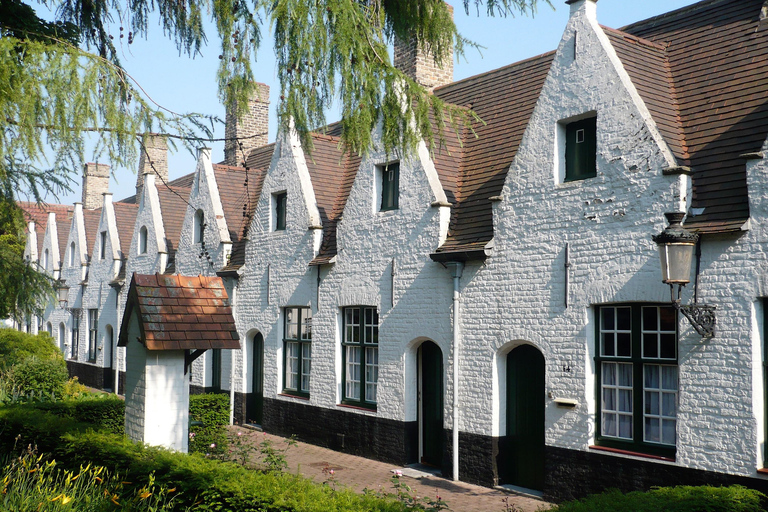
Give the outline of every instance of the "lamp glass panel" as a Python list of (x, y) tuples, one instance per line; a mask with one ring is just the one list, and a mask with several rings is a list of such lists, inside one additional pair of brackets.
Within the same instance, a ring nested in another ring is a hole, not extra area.
[(690, 282), (690, 272), (694, 248), (694, 244), (680, 244), (675, 243), (671, 244), (659, 245), (663, 282), (675, 284), (686, 284)]

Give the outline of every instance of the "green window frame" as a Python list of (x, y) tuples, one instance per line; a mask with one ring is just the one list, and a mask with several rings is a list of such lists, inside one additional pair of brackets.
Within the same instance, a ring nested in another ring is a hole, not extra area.
[(381, 167), (381, 205), (380, 210), (383, 211), (395, 210), (399, 208), (399, 163), (391, 163)]
[(287, 394), (309, 397), (311, 366), (311, 336), (312, 314), (311, 309), (307, 307), (285, 307), (284, 312), (284, 376), (283, 392)]
[(596, 441), (598, 445), (672, 458), (676, 454), (678, 395), (678, 316), (673, 306), (661, 304), (623, 304), (597, 307), (596, 367), (597, 379), (597, 430)]
[(378, 349), (378, 340), (379, 320), (377, 308), (372, 306), (345, 307), (342, 312), (343, 318), (342, 353), (343, 362), (342, 403), (371, 409), (375, 409), (377, 404), (378, 365), (379, 358)]
[(565, 126), (566, 136), (565, 161), (565, 182), (582, 180), (596, 176), (596, 116), (581, 120), (572, 122)]
[(275, 231), (286, 230), (287, 205), (287, 192), (283, 192), (274, 194), (275, 213)]
[(96, 349), (98, 333), (98, 309), (88, 309), (88, 330), (89, 328), (88, 336), (88, 363), (96, 363)]

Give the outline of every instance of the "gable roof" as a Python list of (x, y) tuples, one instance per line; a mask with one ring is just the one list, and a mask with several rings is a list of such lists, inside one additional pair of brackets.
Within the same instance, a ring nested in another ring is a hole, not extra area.
[(270, 165), (275, 144), (274, 143), (254, 149), (250, 152), (246, 160), (246, 168), (231, 167), (219, 164), (213, 165), (216, 180), (232, 245), (232, 249), (229, 262), (219, 271), (224, 272), (233, 272), (240, 268), (245, 262), (245, 247), (251, 220), (260, 197), (265, 175)]
[[(74, 207), (60, 204), (52, 204), (18, 201), (17, 203), (22, 210), (26, 221), (35, 221), (38, 250), (42, 250), (47, 226), (49, 212), (56, 213), (56, 218), (57, 228), (63, 227), (63, 223), (70, 224)], [(64, 232), (63, 242), (62, 239), (62, 229), (58, 229), (59, 239), (59, 250), (61, 251), (66, 245), (67, 237), (69, 229)], [(62, 254), (57, 255), (56, 263), (61, 262)]]
[(91, 257), (91, 250), (93, 249), (99, 227), (101, 215), (101, 208), (96, 209), (83, 209), (83, 213), (85, 233), (86, 247), (82, 249), (86, 252), (86, 260), (90, 261)]
[[(473, 128), (476, 135), (464, 134), (456, 191), (456, 202), (452, 210), (448, 238), (436, 252), (447, 252), (481, 250), (493, 238), (493, 226), (491, 197), (500, 195), (507, 172), (515, 156), (547, 75), (554, 56), (554, 51), (546, 54), (519, 62), (493, 71), (458, 81), (435, 90), (435, 94), (449, 103), (472, 108), (486, 124), (474, 123)], [(436, 168), (441, 161), (438, 156), (436, 160)]]
[(166, 272), (171, 273), (175, 272), (175, 255), (181, 234), (185, 214), (191, 189), (160, 184), (157, 188), (166, 242), (166, 247), (168, 255), (168, 261)]
[[(690, 165), (693, 175), (692, 208), (704, 208), (703, 214), (686, 219), (686, 225), (704, 232), (738, 230), (749, 217), (749, 210), (746, 180), (746, 162), (740, 154), (759, 152), (768, 134), (768, 20), (759, 20), (763, 0), (706, 0), (691, 6), (624, 27), (624, 32), (641, 37), (664, 47), (678, 106), (678, 113), (689, 158), (680, 165)], [(625, 56), (624, 61), (629, 65), (637, 59)]]
[(220, 277), (195, 277), (161, 274), (148, 275), (134, 274), (131, 282), (120, 332), (119, 346), (126, 346), (129, 322), (133, 312), (138, 315), (142, 342), (148, 350), (234, 349), (240, 349), (239, 339), (227, 293)]

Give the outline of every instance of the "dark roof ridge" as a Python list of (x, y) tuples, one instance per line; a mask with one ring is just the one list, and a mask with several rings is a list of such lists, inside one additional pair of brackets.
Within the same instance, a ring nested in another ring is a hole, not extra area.
[(599, 26), (603, 29), (621, 35), (626, 39), (637, 42), (661, 51), (666, 51), (669, 45), (656, 42), (650, 40), (630, 33), (620, 29), (616, 29), (602, 25)]
[(693, 11), (718, 3), (729, 1), (731, 0), (702, 0), (698, 2), (675, 10), (632, 23), (624, 26), (619, 29), (621, 31), (637, 30), (646, 25), (652, 25), (663, 20), (665, 21), (671, 18), (682, 15), (686, 15)]
[(536, 61), (548, 56), (555, 54), (557, 50), (554, 50), (547, 52), (518, 61), (495, 69), (479, 73), (450, 83), (434, 89), (435, 94), (439, 96), (439, 92), (453, 88), (454, 86), (467, 84), (473, 80), (484, 79), (496, 73), (500, 73), (524, 64)]

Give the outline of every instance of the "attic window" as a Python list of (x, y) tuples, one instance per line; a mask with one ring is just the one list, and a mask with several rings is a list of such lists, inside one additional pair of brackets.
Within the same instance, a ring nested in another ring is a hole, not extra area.
[(399, 163), (391, 163), (384, 166), (380, 167), (381, 193), (380, 211), (395, 210), (399, 208)]
[(596, 118), (595, 116), (565, 124), (565, 174), (564, 178), (565, 182), (582, 180), (596, 176)]
[(286, 229), (287, 205), (287, 192), (280, 192), (272, 195), (273, 211), (273, 231), (280, 231)]
[(147, 253), (147, 244), (148, 232), (146, 226), (142, 226), (139, 232), (139, 240), (138, 255), (142, 255)]
[(195, 214), (193, 221), (193, 243), (202, 243), (204, 239), (204, 230), (205, 228), (204, 213), (202, 209), (198, 209)]
[(103, 230), (100, 234), (100, 246), (99, 251), (100, 259), (103, 260), (106, 258), (106, 248), (107, 232)]
[(72, 267), (75, 265), (75, 244), (73, 241), (70, 246), (69, 253), (69, 266)]

